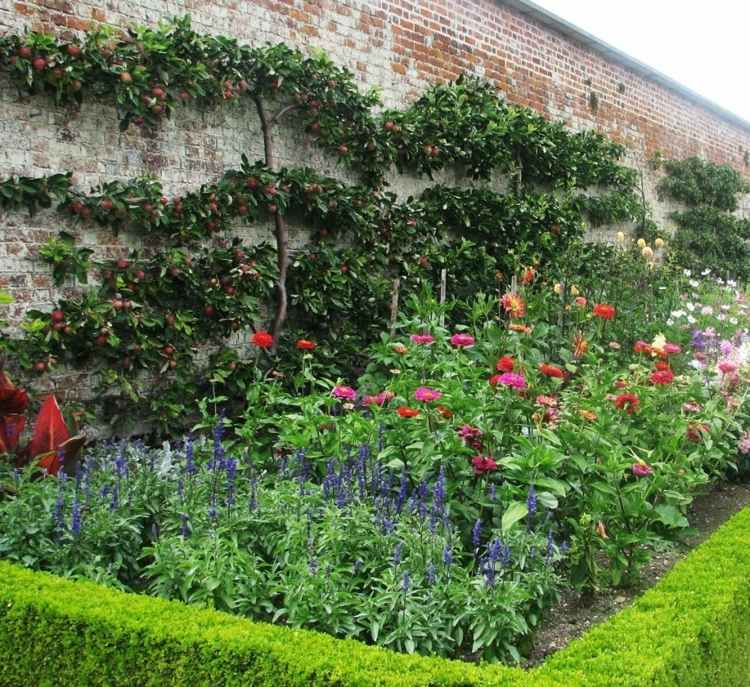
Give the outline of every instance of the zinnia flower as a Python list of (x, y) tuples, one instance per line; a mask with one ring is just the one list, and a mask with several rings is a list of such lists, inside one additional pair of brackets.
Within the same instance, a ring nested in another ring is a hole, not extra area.
[(626, 411), (630, 416), (638, 409), (640, 401), (637, 395), (630, 393), (625, 393), (616, 397), (614, 402), (617, 409)]
[(540, 372), (544, 375), (550, 377), (563, 379), (565, 376), (565, 372), (560, 368), (554, 365), (546, 363), (542, 363), (539, 367)]
[(584, 419), (590, 422), (593, 422), (597, 420), (597, 416), (595, 412), (584, 409), (579, 410), (579, 415)]
[(519, 294), (513, 293), (507, 293), (502, 296), (501, 302), (502, 306), (506, 313), (510, 313), (511, 318), (516, 319), (524, 317), (526, 313), (526, 305), (523, 299)]
[(708, 432), (710, 428), (708, 424), (704, 423), (690, 423), (686, 431), (686, 438), (690, 441), (696, 443), (700, 442), (702, 438), (702, 434)]
[(651, 353), (652, 349), (651, 345), (646, 342), (642, 340), (639, 340), (635, 342), (633, 349), (635, 353)]
[(260, 330), (252, 335), (250, 339), (251, 343), (259, 348), (264, 349), (268, 349), (273, 345), (274, 341), (273, 337), (268, 331)]
[(534, 280), (536, 276), (537, 272), (534, 267), (529, 267), (524, 270), (521, 278), (521, 282), (523, 285), (527, 285), (531, 284)]
[(657, 370), (651, 373), (649, 377), (651, 383), (657, 385), (667, 385), (671, 383), (674, 379), (674, 375), (672, 371), (668, 369), (664, 370)]
[(408, 351), (407, 347), (403, 344), (402, 343), (398, 343), (393, 345), (393, 351), (398, 354), (404, 354)]
[(545, 395), (538, 395), (536, 398), (536, 404), (552, 408), (557, 407), (558, 403), (556, 398), (551, 396)]
[(473, 346), (475, 342), (475, 338), (469, 334), (461, 333), (454, 333), (450, 339), (450, 343), (454, 346), (463, 348)]
[(528, 334), (532, 333), (533, 329), (531, 326), (520, 323), (511, 323), (508, 327), (509, 330), (517, 333)]
[(497, 463), (492, 457), (479, 455), (472, 458), (472, 465), (476, 475), (482, 475), (488, 472), (496, 471), (497, 467)]
[(526, 388), (526, 382), (523, 375), (511, 372), (493, 376), (490, 380), (490, 384), (494, 386), (501, 385), (517, 389), (522, 389)]
[(699, 403), (692, 401), (683, 404), (682, 408), (683, 412), (690, 413), (697, 413), (701, 411), (703, 407)]
[(363, 402), (364, 406), (369, 406), (373, 405), (382, 406), (387, 402), (391, 400), (394, 396), (393, 392), (387, 391), (383, 391), (375, 395), (368, 395), (364, 397)]
[(447, 407), (443, 405), (437, 405), (436, 408), (437, 412), (445, 419), (449, 419), (453, 416), (453, 412)]
[(597, 303), (594, 307), (592, 312), (593, 316), (606, 320), (610, 320), (614, 318), (616, 314), (616, 309), (613, 305)]
[(334, 398), (341, 400), (354, 401), (356, 398), (356, 392), (353, 388), (348, 386), (339, 385), (333, 388), (331, 393)]
[(631, 466), (631, 470), (633, 475), (637, 477), (643, 477), (650, 476), (653, 472), (653, 468), (648, 464), (643, 461), (639, 460)]
[(404, 406), (399, 406), (397, 410), (398, 415), (403, 418), (413, 418), (419, 416), (419, 410), (410, 407)]
[(515, 362), (513, 358), (509, 356), (502, 356), (496, 364), (496, 370), (499, 372), (513, 372), (515, 366)]
[(413, 334), (410, 338), (412, 342), (418, 345), (429, 345), (433, 343), (435, 339), (432, 335), (428, 334)]
[(737, 366), (734, 362), (727, 360), (723, 360), (718, 363), (718, 368), (721, 372), (721, 373), (725, 375), (733, 373), (737, 371)]
[(300, 350), (314, 350), (317, 346), (317, 344), (310, 340), (303, 339), (299, 339), (296, 343), (296, 348)]
[(583, 296), (579, 296), (575, 298), (574, 303), (579, 307), (586, 307), (587, 303), (587, 299)]
[(416, 401), (429, 402), (440, 399), (444, 395), (440, 391), (427, 387), (420, 387), (416, 389), (414, 396), (415, 396)]

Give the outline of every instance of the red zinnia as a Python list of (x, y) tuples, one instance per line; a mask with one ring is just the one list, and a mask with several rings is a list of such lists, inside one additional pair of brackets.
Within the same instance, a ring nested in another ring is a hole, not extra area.
[(398, 415), (403, 418), (413, 418), (419, 416), (419, 410), (405, 406), (399, 406), (397, 410)]
[(662, 371), (671, 369), (670, 368), (669, 363), (665, 361), (661, 360), (657, 361), (656, 361), (654, 366), (656, 370)]
[(637, 410), (640, 402), (638, 396), (632, 393), (625, 393), (616, 397), (614, 402), (617, 409), (624, 410), (630, 415)]
[(602, 319), (606, 320), (610, 320), (614, 318), (616, 313), (615, 307), (611, 305), (598, 303), (594, 306), (593, 311), (593, 315)]
[(666, 385), (671, 383), (674, 379), (674, 375), (671, 370), (667, 369), (668, 370), (659, 370), (652, 372), (649, 378), (652, 383), (658, 385)]
[(273, 337), (268, 331), (260, 330), (254, 334), (250, 339), (251, 343), (260, 348), (264, 349), (268, 349), (273, 345), (274, 341)]
[(544, 375), (550, 377), (563, 379), (565, 376), (565, 372), (560, 368), (554, 365), (546, 363), (542, 363), (539, 367), (540, 372)]
[(312, 341), (304, 339), (301, 339), (296, 342), (296, 348), (300, 350), (313, 350), (318, 346)]
[(515, 362), (513, 358), (509, 356), (502, 356), (498, 361), (496, 365), (496, 370), (500, 372), (514, 372)]

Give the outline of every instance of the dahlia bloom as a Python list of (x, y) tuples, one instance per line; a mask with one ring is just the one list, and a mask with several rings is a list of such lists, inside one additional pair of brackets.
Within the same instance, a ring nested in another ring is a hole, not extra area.
[(505, 312), (510, 314), (511, 318), (518, 319), (524, 317), (526, 313), (526, 304), (522, 297), (516, 293), (507, 293), (502, 296), (501, 301), (502, 306)]

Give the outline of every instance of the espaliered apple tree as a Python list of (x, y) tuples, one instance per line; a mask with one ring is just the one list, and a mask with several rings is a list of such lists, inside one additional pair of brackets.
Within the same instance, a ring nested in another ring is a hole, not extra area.
[[(276, 371), (292, 361), (287, 340), (292, 332), (313, 332), (322, 344), (315, 354), (337, 369), (353, 364), (387, 319), (391, 279), (400, 276), (405, 296), (419, 278), (435, 279), (444, 266), (449, 269), (452, 293), (465, 295), (498, 287), (497, 276), (512, 273), (522, 245), (525, 259), (538, 264), (553, 260), (567, 243), (582, 234), (585, 213), (598, 222), (641, 218), (644, 209), (636, 195), (636, 174), (619, 163), (625, 149), (594, 132), (574, 133), (528, 109), (506, 104), (491, 85), (469, 77), (432, 87), (405, 110), (374, 111), (381, 104), (375, 91), (360, 92), (350, 71), (334, 65), (321, 51), (307, 56), (282, 44), (252, 48), (227, 37), (197, 34), (186, 17), (151, 28), (135, 27), (124, 35), (103, 27), (76, 41), (34, 32), (0, 37), (0, 64), (21, 91), (71, 105), (93, 97), (115, 103), (121, 130), (132, 126), (152, 128), (183, 106), (201, 109), (228, 106), (245, 109), (260, 119), (265, 159), (252, 163), (243, 157), (241, 167), (180, 197), (170, 197), (155, 178), (104, 183), (89, 191), (76, 189), (70, 174), (0, 180), (0, 205), (8, 211), (56, 207), (73, 220), (149, 237), (150, 253), (94, 266), (102, 282), (55, 306), (55, 316), (32, 311), (24, 325), (26, 339), (14, 348), (26, 366), (45, 373), (57, 359), (88, 369), (98, 365), (105, 383), (117, 380), (132, 397), (138, 395), (132, 386), (135, 370), (162, 371), (176, 379), (173, 391), (160, 390), (159, 399), (176, 399), (202, 375), (196, 353), (202, 340), (220, 341), (238, 328), (253, 325), (262, 312), (272, 313)], [(361, 177), (359, 185), (342, 184), (309, 168), (279, 168), (275, 143), (286, 121), (304, 129), (315, 143)], [(510, 193), (434, 186), (415, 198), (399, 199), (384, 183), (392, 170), (429, 176), (449, 166), (463, 169), (467, 178), (483, 181), (503, 174), (512, 180)], [(272, 221), (276, 246), (244, 247), (230, 240), (234, 222)], [(287, 220), (293, 214), (311, 229), (312, 244), (290, 256)], [(59, 260), (60, 277), (68, 265), (82, 262)]]

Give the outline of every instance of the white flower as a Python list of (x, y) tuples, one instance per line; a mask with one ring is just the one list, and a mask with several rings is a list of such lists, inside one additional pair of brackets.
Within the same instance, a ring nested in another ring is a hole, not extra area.
[(669, 319), (667, 319), (666, 322), (667, 326), (671, 326), (675, 323), (674, 322), (671, 318)]
[(731, 288), (735, 288), (737, 286), (737, 282), (734, 280), (728, 280), (727, 282), (727, 286)]
[(683, 272), (684, 276), (689, 277), (692, 275), (691, 271), (687, 269), (686, 268)]
[(702, 362), (696, 359), (694, 359), (690, 361), (689, 365), (694, 368), (698, 370), (703, 369), (704, 365)]
[(714, 311), (712, 307), (708, 305), (704, 306), (703, 306), (701, 310), (701, 314), (706, 316), (711, 315), (712, 315)]
[(689, 285), (694, 288), (698, 288), (700, 286), (700, 282), (698, 280), (692, 279), (689, 281)]
[(727, 316), (722, 313), (721, 313), (717, 315), (717, 320), (721, 321), (725, 321)]
[(711, 272), (711, 270), (710, 269), (706, 269), (702, 273), (701, 272), (702, 276), (708, 276)]
[(670, 317), (673, 318), (680, 318), (685, 316), (686, 314), (684, 310), (680, 309), (679, 310), (675, 310), (670, 313)]
[(688, 316), (687, 320), (689, 324), (695, 324), (697, 320), (692, 316)]
[(693, 312), (694, 311), (696, 306), (692, 303), (688, 303), (687, 302), (686, 307), (689, 312)]
[(729, 322), (733, 325), (737, 325), (738, 323), (738, 319), (735, 317), (731, 317), (730, 319), (729, 317)]

